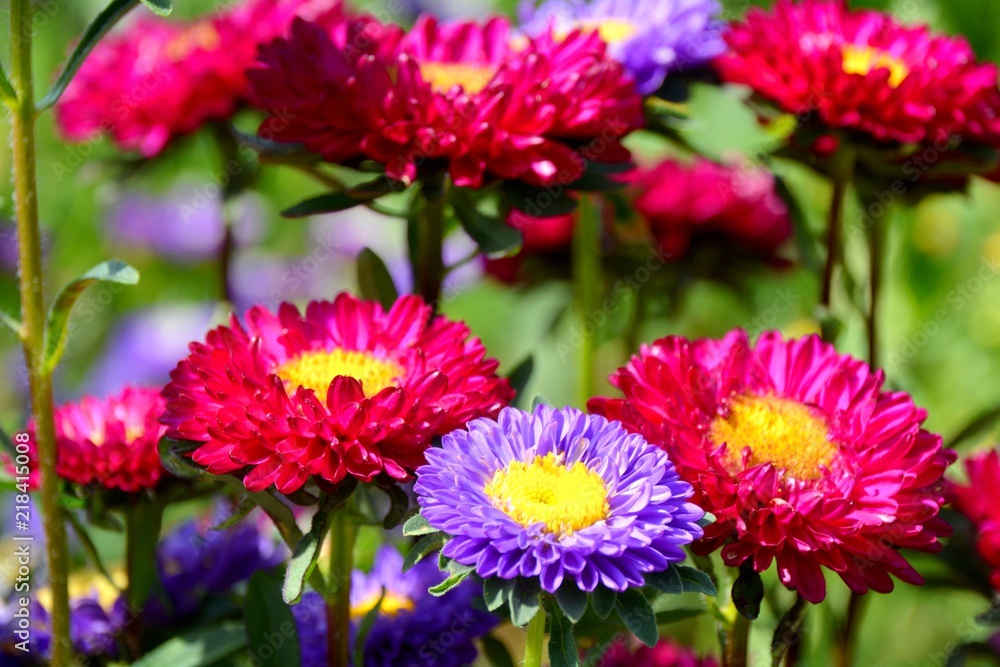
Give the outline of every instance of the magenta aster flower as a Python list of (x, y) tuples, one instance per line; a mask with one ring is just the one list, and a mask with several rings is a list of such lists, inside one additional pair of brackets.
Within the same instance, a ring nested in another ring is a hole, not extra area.
[[(442, 24), (425, 15), (405, 37), (369, 19), (362, 27), (355, 19), (328, 29), (298, 21), (289, 40), (279, 40), (261, 51), (262, 68), (251, 73), (256, 103), (266, 109), (289, 109), (287, 123), (273, 117), (261, 130), (288, 125), (275, 135), (279, 140), (300, 142), (335, 163), (365, 155), (384, 164), (387, 175), (407, 183), (416, 179), (419, 165), (429, 162), (445, 165), (457, 186), (480, 186), (487, 175), (539, 184), (572, 181), (581, 175), (586, 162), (579, 147), (599, 138), (601, 150), (587, 158), (607, 162), (624, 161), (629, 156), (619, 140), (642, 123), (641, 101), (629, 76), (606, 55), (606, 46), (595, 33), (577, 33), (559, 39), (549, 33), (514, 46), (507, 21), (496, 17), (483, 24), (469, 22)], [(359, 33), (367, 39), (348, 39)]]
[(950, 528), (937, 514), (945, 501), (942, 475), (956, 455), (942, 448), (941, 438), (920, 428), (926, 414), (904, 393), (883, 391), (884, 376), (851, 357), (842, 356), (816, 336), (787, 341), (774, 333), (763, 334), (755, 347), (740, 329), (719, 340), (692, 341), (671, 336), (642, 347), (639, 354), (610, 378), (625, 399), (593, 398), (589, 407), (666, 449), (682, 477), (695, 486), (695, 501), (717, 517), (693, 549), (703, 555), (719, 549), (726, 565), (736, 566), (750, 559), (756, 572), (764, 571), (776, 560), (780, 580), (812, 603), (823, 600), (826, 591), (823, 566), (837, 573), (855, 593), (892, 591), (891, 574), (908, 583), (923, 584), (923, 579), (898, 551), (899, 547), (931, 552), (941, 549), (938, 537), (950, 534)]
[(104, 39), (93, 50), (61, 98), (56, 110), (59, 127), (66, 138), (81, 142), (101, 133), (109, 134), (120, 148), (151, 157), (162, 151), (173, 138), (194, 132), (208, 121), (229, 119), (244, 99), (247, 91), (246, 69), (254, 62), (258, 46), (286, 32), (294, 16), (329, 19), (342, 13), (335, 0), (250, 0), (229, 10), (185, 23), (144, 17), (121, 32)]
[(973, 523), (976, 532), (978, 552), (985, 563), (992, 569), (990, 582), (994, 589), (1000, 592), (1000, 451), (994, 449), (977, 455), (966, 460), (965, 465), (968, 476), (968, 485), (952, 485), (955, 507)]
[(779, 0), (770, 12), (751, 8), (744, 23), (734, 24), (726, 36), (730, 49), (715, 62), (724, 80), (747, 85), (786, 111), (797, 114), (814, 112), (825, 126), (861, 131), (879, 140), (912, 143), (946, 143), (953, 137), (994, 147), (1000, 146), (1000, 93), (997, 86), (997, 69), (994, 64), (979, 62), (964, 38), (933, 35), (926, 26), (908, 27), (898, 24), (890, 15), (870, 10), (851, 10), (843, 0)]
[(600, 585), (615, 591), (644, 585), (645, 574), (663, 571), (686, 557), (682, 547), (703, 534), (698, 522), (705, 512), (687, 501), (694, 493), (690, 485), (679, 478), (666, 454), (614, 422), (570, 408), (556, 409), (540, 405), (533, 414), (507, 407), (496, 420), (479, 419), (444, 437), (442, 448), (427, 451), (427, 464), (418, 469), (415, 488), (423, 515), (432, 527), (452, 536), (441, 553), (463, 565), (474, 566), (479, 577), (507, 579), (523, 577), (537, 580), (545, 591), (555, 592), (566, 579), (588, 593)]
[(243, 325), (234, 316), (231, 323), (210, 332), (205, 343), (191, 343), (189, 356), (180, 362), (164, 392), (168, 404), (163, 421), (172, 437), (201, 443), (191, 458), (215, 474), (245, 470), (246, 487), (257, 492), (272, 485), (284, 493), (296, 491), (313, 475), (334, 484), (349, 475), (368, 481), (382, 473), (398, 480), (407, 478), (422, 462), (431, 438), (461, 427), (472, 418), (494, 415), (514, 396), (508, 381), (496, 375), (497, 361), (485, 357), (485, 350), (464, 324), (439, 317), (417, 296), (402, 296), (387, 312), (378, 304), (341, 293), (334, 302), (311, 302), (303, 314), (287, 302), (274, 314), (258, 306), (248, 311)]
[(699, 658), (694, 651), (675, 643), (669, 639), (663, 639), (654, 647), (648, 647), (640, 645), (629, 645), (629, 643), (616, 643), (600, 658), (595, 667), (718, 667), (718, 662), (712, 657)]

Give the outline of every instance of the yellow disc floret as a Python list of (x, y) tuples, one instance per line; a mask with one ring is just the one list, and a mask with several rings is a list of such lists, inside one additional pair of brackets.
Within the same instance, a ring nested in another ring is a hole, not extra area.
[(557, 38), (563, 39), (574, 30), (580, 30), (586, 33), (596, 32), (602, 41), (609, 45), (615, 44), (626, 41), (635, 35), (638, 31), (638, 26), (632, 22), (621, 19), (608, 18), (604, 19), (579, 21), (571, 25), (570, 29), (556, 32)]
[(413, 601), (407, 597), (387, 590), (383, 596), (379, 593), (368, 596), (356, 604), (351, 606), (350, 611), (351, 618), (356, 620), (364, 618), (379, 602), (380, 596), (382, 598), (378, 614), (393, 617), (404, 611), (412, 611), (414, 607)]
[(896, 57), (878, 49), (872, 47), (847, 44), (842, 47), (843, 69), (844, 73), (866, 75), (875, 70), (884, 68), (889, 70), (890, 74), (888, 81), (888, 85), (893, 88), (899, 86), (909, 73), (909, 69), (903, 61)]
[(466, 94), (474, 94), (483, 90), (496, 74), (496, 68), (488, 65), (479, 65), (460, 63), (426, 62), (420, 64), (421, 77), (436, 91), (442, 93), (450, 92), (455, 86), (460, 86)]
[(370, 353), (337, 348), (329, 351), (312, 351), (303, 353), (280, 364), (274, 371), (284, 382), (289, 391), (293, 392), (300, 386), (314, 390), (320, 399), (325, 399), (331, 381), (337, 376), (346, 376), (354, 378), (360, 382), (366, 396), (372, 396), (387, 388), (395, 386), (405, 371), (400, 365), (388, 360), (378, 359)]
[(827, 423), (811, 409), (799, 402), (774, 396), (739, 395), (732, 400), (728, 415), (717, 417), (711, 426), (710, 437), (718, 445), (726, 444), (728, 463), (735, 467), (742, 466), (743, 450), (750, 448), (749, 465), (772, 464), (794, 479), (809, 480), (821, 477), (821, 466), (829, 466), (837, 452), (837, 445), (830, 440)]
[(514, 462), (504, 469), (497, 471), (484, 489), (496, 507), (524, 526), (543, 523), (548, 533), (569, 534), (605, 519), (610, 511), (605, 483), (599, 475), (580, 462), (565, 466), (555, 454), (550, 453), (545, 456), (538, 456), (530, 463)]

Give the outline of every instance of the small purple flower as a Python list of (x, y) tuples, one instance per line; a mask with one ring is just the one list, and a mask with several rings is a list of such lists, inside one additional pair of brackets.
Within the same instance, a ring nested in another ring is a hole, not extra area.
[(621, 62), (635, 78), (640, 94), (652, 94), (658, 90), (668, 74), (697, 67), (723, 52), (726, 47), (721, 35), (724, 23), (718, 19), (723, 7), (717, 0), (595, 0), (591, 2), (580, 0), (547, 0), (537, 7), (534, 0), (523, 0), (519, 11), (523, 30), (527, 35), (536, 35), (552, 28), (559, 34), (567, 34), (577, 29), (596, 30), (609, 46), (612, 57)]
[(444, 435), (442, 448), (427, 450), (427, 464), (417, 469), (416, 491), (424, 516), (431, 526), (452, 536), (441, 553), (459, 563), (474, 566), (479, 577), (509, 579), (520, 577), (537, 579), (545, 591), (555, 592), (566, 579), (588, 593), (600, 585), (616, 591), (644, 585), (644, 574), (663, 571), (686, 556), (682, 547), (703, 535), (698, 523), (705, 512), (685, 500), (693, 495), (692, 487), (680, 479), (666, 453), (614, 422), (570, 408), (539, 407), (533, 414), (506, 407), (497, 418), (472, 420), (466, 430)]
[[(352, 573), (351, 603), (352, 635), (361, 619), (382, 599), (378, 616), (366, 637), (364, 667), (394, 667), (400, 665), (411, 667), (456, 667), (473, 663), (477, 655), (474, 640), (488, 633), (497, 623), (497, 618), (475, 607), (474, 602), (483, 596), (481, 587), (469, 579), (440, 597), (431, 596), (427, 590), (445, 578), (433, 559), (423, 560), (406, 573), (402, 572), (403, 557), (392, 546), (383, 546), (376, 554), (372, 571), (366, 574), (356, 570)], [(326, 623), (322, 599), (315, 593), (307, 593), (299, 604), (292, 608), (297, 622), (303, 667), (326, 665)]]

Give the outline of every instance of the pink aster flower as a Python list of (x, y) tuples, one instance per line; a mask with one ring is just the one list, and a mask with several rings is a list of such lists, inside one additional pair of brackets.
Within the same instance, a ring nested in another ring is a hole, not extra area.
[(497, 361), (486, 358), (484, 348), (464, 324), (439, 317), (417, 296), (402, 296), (387, 312), (379, 305), (341, 293), (334, 302), (311, 302), (303, 315), (291, 304), (283, 304), (276, 315), (258, 306), (248, 311), (243, 325), (237, 319), (208, 333), (206, 343), (191, 343), (189, 356), (180, 362), (164, 392), (168, 404), (163, 421), (172, 437), (201, 443), (191, 458), (215, 474), (245, 471), (246, 487), (257, 492), (272, 485), (285, 494), (301, 488), (312, 475), (333, 484), (349, 475), (368, 481), (383, 472), (395, 480), (406, 479), (423, 460), (431, 438), (464, 426), (472, 418), (495, 415), (514, 395), (508, 381), (496, 375)]
[(926, 26), (906, 27), (884, 13), (865, 9), (851, 10), (843, 0), (779, 0), (770, 12), (752, 8), (743, 23), (734, 24), (726, 36), (730, 49), (715, 62), (724, 80), (751, 86), (756, 92), (788, 112), (799, 114), (814, 111), (825, 126), (863, 131), (878, 140), (945, 145), (953, 136), (994, 147), (1000, 146), (1000, 93), (997, 86), (997, 69), (994, 64), (979, 62), (964, 38), (933, 35)]
[(248, 86), (245, 71), (253, 64), (258, 46), (286, 32), (294, 16), (331, 20), (342, 13), (336, 0), (250, 0), (231, 9), (186, 23), (145, 16), (103, 41), (92, 51), (62, 97), (56, 109), (58, 125), (66, 138), (81, 142), (101, 133), (109, 134), (120, 148), (151, 157), (161, 152), (172, 139), (195, 132), (208, 121), (229, 119), (244, 100)]
[[(82, 485), (96, 485), (132, 493), (155, 487), (165, 473), (158, 454), (158, 444), (167, 429), (159, 423), (165, 405), (158, 389), (126, 387), (120, 394), (104, 399), (89, 397), (58, 407), (54, 414), (57, 452), (56, 471), (60, 477)], [(29, 426), (33, 434), (35, 426), (33, 422)], [(33, 483), (38, 482), (34, 470)], [(33, 452), (32, 461), (37, 460)]]
[(485, 271), (502, 282), (513, 284), (517, 282), (520, 277), (525, 260), (535, 256), (550, 255), (556, 256), (568, 253), (572, 240), (576, 217), (575, 213), (546, 217), (533, 217), (514, 208), (507, 217), (506, 223), (521, 232), (523, 241), (520, 251), (515, 256), (491, 259), (484, 258)]
[(627, 643), (616, 643), (600, 658), (595, 667), (718, 667), (718, 662), (712, 657), (699, 658), (694, 651), (678, 644), (669, 639), (663, 639), (654, 647), (643, 646), (636, 641)]
[(786, 205), (775, 192), (773, 175), (763, 169), (723, 165), (698, 157), (691, 165), (673, 160), (666, 160), (652, 168), (640, 172), (633, 177), (636, 210), (647, 222), (661, 253), (669, 259), (676, 260), (685, 254), (697, 239), (713, 238), (733, 246), (743, 253), (770, 257), (791, 234), (792, 226)]
[(619, 140), (642, 123), (641, 101), (628, 74), (606, 54), (606, 46), (595, 33), (578, 31), (558, 40), (550, 34), (514, 43), (508, 23), (497, 17), (483, 24), (469, 22), (442, 24), (425, 15), (405, 37), (371, 20), (359, 34), (381, 36), (377, 39), (345, 39), (359, 32), (355, 23), (327, 29), (298, 22), (289, 40), (280, 40), (261, 51), (262, 68), (251, 73), (256, 104), (268, 109), (290, 109), (287, 129), (276, 138), (301, 142), (334, 163), (362, 156), (384, 163), (387, 175), (405, 182), (415, 181), (420, 166), (428, 163), (446, 166), (456, 185), (477, 187), (489, 176), (541, 184), (573, 181), (582, 174), (587, 160), (618, 163), (629, 157)]
[(777, 333), (767, 333), (752, 347), (744, 331), (736, 330), (721, 340), (690, 340), (670, 336), (642, 347), (639, 354), (610, 378), (625, 399), (593, 398), (590, 409), (617, 420), (666, 449), (682, 477), (697, 489), (694, 501), (717, 517), (693, 549), (703, 555), (719, 549), (726, 565), (737, 566), (749, 559), (759, 573), (776, 561), (780, 581), (813, 603), (825, 599), (824, 567), (836, 572), (855, 593), (892, 591), (892, 575), (914, 585), (924, 581), (898, 549), (940, 550), (938, 537), (950, 534), (950, 528), (937, 514), (945, 501), (942, 474), (955, 457), (954, 452), (942, 449), (941, 438), (920, 428), (927, 414), (905, 393), (883, 391), (884, 377), (860, 361), (841, 355), (817, 336), (785, 341)]
[(954, 503), (957, 509), (971, 520), (976, 530), (978, 551), (983, 560), (992, 570), (990, 581), (995, 590), (1000, 591), (1000, 449), (984, 452), (965, 461), (965, 465), (968, 475), (968, 485), (953, 485)]

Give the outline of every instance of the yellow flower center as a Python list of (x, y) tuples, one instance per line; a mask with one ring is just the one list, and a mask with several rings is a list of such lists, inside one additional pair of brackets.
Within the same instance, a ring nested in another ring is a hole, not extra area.
[(572, 32), (578, 29), (586, 33), (596, 32), (603, 42), (609, 45), (623, 42), (634, 36), (638, 31), (638, 26), (628, 20), (610, 18), (610, 19), (585, 20), (576, 22), (565, 29), (556, 32), (556, 38), (561, 41)]
[(372, 594), (350, 608), (350, 614), (352, 619), (356, 620), (364, 618), (379, 602), (381, 596), (382, 600), (378, 614), (393, 617), (404, 611), (412, 611), (414, 607), (413, 601), (407, 597), (387, 590), (383, 598), (380, 593)]
[(808, 407), (798, 402), (773, 396), (739, 395), (731, 402), (729, 415), (716, 418), (711, 427), (710, 437), (718, 445), (727, 444), (728, 463), (737, 468), (741, 466), (743, 450), (750, 449), (749, 466), (769, 463), (782, 470), (790, 477), (803, 480), (818, 479), (821, 474), (820, 466), (829, 466), (837, 452), (837, 445), (830, 440), (828, 428), (824, 420)]
[(426, 62), (420, 64), (420, 72), (423, 80), (431, 86), (434, 91), (441, 93), (448, 93), (456, 86), (460, 86), (467, 94), (474, 94), (480, 92), (486, 87), (496, 74), (496, 68), (488, 65), (476, 65), (460, 63)]
[[(102, 608), (109, 611), (118, 599), (127, 582), (127, 578), (124, 568), (120, 566), (111, 569), (109, 573), (114, 583), (110, 582), (103, 575), (91, 570), (84, 570), (71, 574), (68, 581), (69, 596), (71, 600), (85, 597), (95, 597)], [(51, 588), (46, 586), (38, 591), (37, 600), (46, 610), (51, 610), (53, 598)]]
[(605, 483), (600, 476), (579, 462), (567, 467), (553, 453), (537, 457), (531, 463), (515, 462), (495, 473), (493, 478), (485, 487), (486, 494), (492, 499), (494, 506), (525, 527), (542, 522), (547, 532), (561, 534), (570, 534), (606, 518), (610, 510)]
[(168, 42), (165, 48), (165, 54), (168, 59), (175, 61), (181, 60), (197, 49), (207, 51), (217, 49), (221, 43), (221, 38), (214, 26), (209, 22), (199, 22), (184, 30), (174, 38)]
[(326, 398), (330, 383), (338, 376), (352, 377), (359, 381), (366, 396), (372, 396), (387, 388), (396, 386), (404, 371), (401, 366), (391, 361), (379, 359), (370, 353), (337, 348), (330, 351), (312, 351), (303, 353), (279, 365), (274, 371), (284, 382), (289, 391), (295, 391), (299, 386), (311, 389), (322, 399)]
[(865, 75), (877, 69), (888, 69), (890, 73), (888, 81), (889, 86), (893, 88), (899, 86), (909, 73), (909, 69), (903, 61), (898, 58), (878, 49), (872, 47), (847, 44), (841, 48), (843, 61), (842, 68), (845, 73)]

